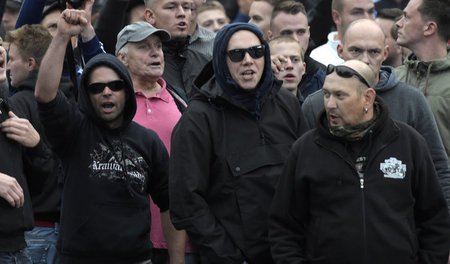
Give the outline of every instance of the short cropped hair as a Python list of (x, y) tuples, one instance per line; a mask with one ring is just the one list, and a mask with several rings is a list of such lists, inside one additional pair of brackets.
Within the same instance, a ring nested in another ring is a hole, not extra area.
[(279, 36), (274, 38), (269, 41), (269, 46), (272, 50), (273, 46), (274, 46), (281, 43), (295, 43), (298, 47), (300, 51), (300, 57), (303, 63), (304, 61), (304, 56), (303, 54), (304, 52), (302, 48), (298, 42), (296, 40), (289, 36)]
[(437, 25), (437, 32), (439, 36), (443, 41), (447, 42), (450, 38), (450, 1), (446, 0), (422, 0), (422, 4), (419, 6), (418, 10), (424, 20), (429, 20), (434, 21)]
[(144, 0), (145, 4), (146, 9), (147, 8), (150, 8), (150, 10), (153, 6), (155, 2), (155, 0)]
[(203, 4), (198, 10), (198, 13), (200, 13), (204, 11), (211, 10), (219, 10), (226, 14), (226, 12), (224, 6), (218, 1), (212, 0), (214, 1), (208, 1)]
[(332, 10), (335, 10), (339, 12), (340, 13), (342, 12), (343, 8), (343, 0), (332, 0)]
[(302, 3), (291, 0), (286, 0), (288, 1), (281, 1), (276, 4), (273, 9), (271, 18), (270, 27), (272, 28), (274, 18), (281, 13), (285, 13), (293, 15), (297, 15), (299, 13), (303, 13), (307, 17), (307, 13), (305, 8), (303, 4)]
[[(278, 0), (253, 0), (253, 2), (262, 1), (262, 2), (266, 2), (273, 6), (275, 6), (277, 4)], [(282, 1), (284, 0), (280, 0)]]
[(384, 19), (393, 21), (394, 22), (390, 30), (390, 35), (396, 40), (398, 37), (398, 29), (395, 23), (396, 22), (402, 17), (403, 13), (402, 9), (396, 8), (383, 8), (378, 11), (377, 14), (376, 18)]
[(8, 32), (6, 37), (6, 41), (13, 44), (17, 46), (19, 54), (24, 61), (31, 57), (35, 59), (39, 66), (52, 40), (52, 37), (46, 28), (39, 24), (34, 24), (32, 25), (25, 25), (15, 30)]
[(403, 12), (401, 9), (397, 8), (384, 8), (377, 11), (377, 15), (376, 18), (387, 19), (387, 20), (398, 21), (399, 17), (400, 19), (403, 14)]

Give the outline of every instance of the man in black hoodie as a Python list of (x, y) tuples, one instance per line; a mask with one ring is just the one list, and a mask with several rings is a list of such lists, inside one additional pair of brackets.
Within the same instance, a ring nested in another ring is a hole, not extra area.
[(270, 253), (267, 232), (267, 216), (277, 180), (292, 144), (303, 132), (304, 123), (299, 101), (287, 89), (280, 89), (282, 82), (274, 79), (271, 68), (269, 46), (263, 38), (263, 32), (253, 24), (243, 23), (228, 24), (217, 33), (213, 50), (213, 61), (206, 66), (195, 82), (197, 92), (172, 133), (170, 169), (171, 216), (176, 228), (186, 230), (191, 240), (198, 250), (201, 257), (201, 263), (241, 263), (245, 261), (251, 264), (273, 263)]
[[(58, 29), (42, 62), (35, 90), (35, 95), (39, 104), (40, 116), (52, 145), (62, 160), (65, 177), (62, 199), (61, 222), (58, 246), (61, 263), (150, 263), (151, 243), (149, 238), (151, 217), (149, 194), (164, 214), (168, 209), (168, 155), (163, 144), (156, 134), (132, 121), (137, 107), (131, 78), (125, 66), (114, 56), (107, 54), (97, 55), (88, 62), (81, 77), (81, 81), (78, 107), (71, 105), (57, 89), (62, 69), (66, 45), (71, 36), (78, 34), (88, 25), (87, 14), (84, 10), (67, 9), (62, 13), (58, 23)], [(170, 221), (163, 224), (166, 235), (170, 235), (173, 230)]]
[(439, 263), (446, 263), (450, 241), (450, 220), (446, 204), (426, 142), (414, 129), (403, 123), (392, 120), (382, 99), (378, 98), (373, 88), (376, 83), (375, 73), (362, 61), (350, 60), (338, 66), (329, 65), (323, 89), (325, 110), (321, 112), (317, 128), (309, 131), (295, 143), (289, 156), (274, 197), (270, 217), (269, 235), (272, 253), (277, 263)]

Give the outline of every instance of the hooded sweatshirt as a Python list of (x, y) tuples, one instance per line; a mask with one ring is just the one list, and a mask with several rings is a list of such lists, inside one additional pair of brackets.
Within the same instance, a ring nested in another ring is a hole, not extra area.
[[(292, 143), (302, 134), (303, 118), (298, 100), (287, 89), (280, 89), (282, 81), (274, 80), (270, 65), (270, 55), (267, 42), (262, 39), (262, 33), (255, 25), (238, 23), (225, 26), (217, 35), (213, 51), (213, 61), (206, 66), (195, 82), (196, 92), (191, 99), (190, 104), (174, 129), (172, 135), (170, 167), (171, 218), (175, 227), (186, 230), (191, 240), (199, 252), (202, 263), (241, 263), (245, 260), (249, 264), (273, 263), (268, 242), (267, 217), (275, 186)], [(231, 77), (225, 62), (227, 44), (231, 36), (238, 30), (248, 30), (258, 36), (266, 47), (264, 72), (256, 88), (251, 92), (243, 90)]]
[(431, 108), (437, 123), (438, 129), (446, 150), (447, 157), (450, 157), (450, 72), (450, 45), (447, 45), (447, 55), (446, 57), (430, 61), (420, 61), (413, 52), (405, 59), (404, 64), (396, 69), (395, 72), (400, 80), (419, 89), (425, 96)]
[[(430, 108), (424, 96), (413, 87), (402, 82), (397, 78), (392, 67), (388, 66), (381, 66), (378, 85), (375, 88), (377, 95), (383, 99), (388, 109), (391, 118), (408, 124), (421, 134), (427, 142), (434, 164), (439, 176), (440, 182), (442, 188), (450, 210), (450, 170), (447, 156), (438, 131), (436, 123)], [(314, 93), (307, 98), (302, 106), (303, 111), (309, 127), (312, 128), (316, 127), (317, 121), (317, 117), (324, 107), (323, 102), (323, 93), (321, 90)]]
[[(149, 238), (151, 217), (148, 192), (162, 211), (166, 211), (168, 207), (167, 175), (168, 171), (168, 154), (157, 134), (131, 121), (136, 111), (136, 101), (130, 76), (124, 65), (114, 56), (107, 54), (99, 54), (88, 62), (82, 76), (79, 103), (79, 109), (68, 103), (66, 99), (59, 92), (53, 101), (43, 104), (39, 104), (41, 120), (45, 127), (49, 139), (62, 160), (65, 176), (62, 198), (61, 224), (58, 245), (62, 263), (131, 263), (149, 259), (151, 246)], [(114, 70), (126, 84), (126, 101), (123, 112), (123, 124), (118, 128), (111, 130), (95, 113), (86, 88), (92, 71), (99, 66), (106, 66)]]

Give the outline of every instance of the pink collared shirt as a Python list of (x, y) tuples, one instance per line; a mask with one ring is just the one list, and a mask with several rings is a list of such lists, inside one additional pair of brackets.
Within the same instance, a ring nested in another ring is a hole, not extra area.
[[(168, 152), (170, 153), (170, 143), (172, 130), (181, 116), (174, 99), (166, 88), (166, 82), (160, 77), (157, 82), (161, 85), (162, 89), (157, 93), (147, 98), (142, 92), (135, 92), (137, 105), (137, 110), (133, 121), (147, 128), (154, 130), (158, 135), (164, 144)], [(151, 210), (152, 220), (150, 238), (155, 248), (160, 248), (167, 249), (167, 244), (162, 231), (160, 215), (160, 210), (151, 200)], [(189, 253), (194, 252), (188, 239), (186, 246), (186, 252)]]

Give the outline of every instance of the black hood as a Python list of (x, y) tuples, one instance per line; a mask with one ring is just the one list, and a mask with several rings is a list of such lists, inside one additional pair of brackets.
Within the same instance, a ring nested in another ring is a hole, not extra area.
[(85, 113), (89, 117), (97, 121), (97, 123), (103, 123), (103, 121), (97, 117), (94, 111), (87, 92), (86, 88), (88, 84), (90, 75), (94, 69), (100, 66), (106, 66), (112, 69), (124, 80), (125, 84), (126, 101), (124, 109), (124, 121), (121, 127), (126, 127), (132, 120), (136, 112), (137, 107), (132, 81), (128, 71), (124, 64), (120, 60), (114, 56), (110, 54), (105, 53), (101, 53), (90, 59), (85, 67), (82, 75), (80, 84), (79, 105), (81, 111)]

